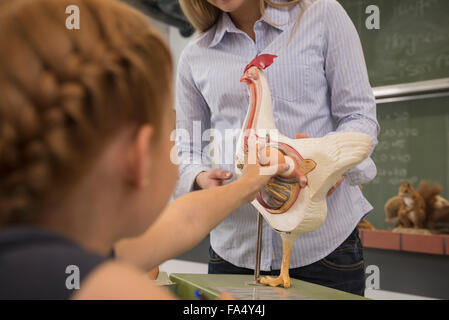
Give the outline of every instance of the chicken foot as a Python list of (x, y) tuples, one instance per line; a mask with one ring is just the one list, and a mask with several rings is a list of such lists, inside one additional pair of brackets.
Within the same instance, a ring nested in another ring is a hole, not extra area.
[(291, 286), (291, 282), (289, 274), (290, 256), (293, 244), (297, 236), (297, 234), (282, 232), (281, 235), (282, 239), (283, 253), (280, 275), (276, 278), (270, 276), (260, 277), (258, 278), (259, 283), (267, 285), (272, 287), (283, 286), (284, 288), (288, 288)]

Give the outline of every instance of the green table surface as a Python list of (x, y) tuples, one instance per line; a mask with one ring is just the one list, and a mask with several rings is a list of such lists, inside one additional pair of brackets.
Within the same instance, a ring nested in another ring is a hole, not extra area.
[[(195, 299), (195, 291), (200, 290), (206, 299), (214, 299), (219, 296), (220, 292), (215, 289), (220, 288), (231, 288), (231, 290), (250, 292), (260, 290), (266, 293), (268, 289), (272, 291), (273, 295), (277, 295), (282, 299), (292, 299), (333, 300), (358, 300), (366, 298), (337, 290), (318, 285), (295, 279), (291, 279), (292, 284), (291, 288), (286, 289), (282, 288), (273, 288), (262, 286), (253, 286), (248, 284), (255, 278), (251, 275), (207, 274), (180, 274), (171, 273), (170, 280), (177, 284), (173, 289), (178, 296), (182, 299), (191, 300)], [(250, 299), (256, 299), (261, 294), (256, 294)]]

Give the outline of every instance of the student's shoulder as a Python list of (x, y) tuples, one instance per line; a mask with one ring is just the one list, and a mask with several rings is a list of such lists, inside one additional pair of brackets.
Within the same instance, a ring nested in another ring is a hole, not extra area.
[(80, 290), (71, 298), (77, 300), (142, 300), (171, 300), (176, 298), (170, 292), (154, 283), (143, 271), (129, 264), (123, 262), (111, 260), (104, 263), (97, 267), (81, 284)]
[[(21, 227), (23, 228), (7, 228), (0, 232), (0, 276), (0, 283), (7, 284), (0, 289), (0, 298), (13, 299), (68, 299), (72, 292), (68, 288), (66, 282), (70, 274), (77, 273), (80, 282), (105, 261), (109, 259), (87, 250), (62, 235), (41, 229)], [(42, 289), (42, 283), (45, 283), (45, 290)]]

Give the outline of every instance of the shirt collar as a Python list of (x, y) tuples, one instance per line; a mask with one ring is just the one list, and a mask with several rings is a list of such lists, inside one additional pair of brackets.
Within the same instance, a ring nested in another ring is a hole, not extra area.
[(214, 38), (213, 39), (209, 46), (209, 47), (213, 47), (220, 43), (226, 32), (232, 32), (237, 33), (242, 32), (242, 31), (235, 27), (235, 26), (227, 12), (226, 14), (224, 11), (220, 16), (218, 21), (217, 21)]
[[(289, 23), (290, 17), (289, 10), (296, 5), (293, 5), (288, 7), (282, 8), (278, 8), (270, 6), (267, 6), (265, 10), (265, 17), (262, 17), (262, 20), (268, 24), (282, 31), (284, 31), (287, 27)], [(281, 1), (271, 1), (275, 3), (278, 2), (283, 2)]]
[[(288, 25), (290, 17), (289, 12), (289, 7), (283, 8), (278, 8), (267, 6), (265, 12), (265, 16), (260, 19), (271, 26), (282, 31), (286, 29)], [(227, 32), (234, 33), (242, 33), (242, 31), (237, 28), (232, 21), (228, 13), (223, 12), (220, 16), (217, 22), (214, 36), (209, 46), (210, 48), (215, 46), (220, 43), (224, 36)]]

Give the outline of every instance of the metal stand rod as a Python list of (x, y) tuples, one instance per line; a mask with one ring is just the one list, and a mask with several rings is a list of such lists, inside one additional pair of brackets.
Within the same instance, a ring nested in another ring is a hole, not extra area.
[(258, 217), (258, 230), (257, 241), (256, 260), (255, 264), (254, 281), (257, 283), (260, 276), (261, 253), (262, 246), (262, 242), (263, 218), (261, 214), (259, 212)]

